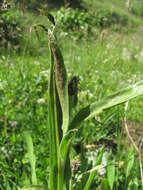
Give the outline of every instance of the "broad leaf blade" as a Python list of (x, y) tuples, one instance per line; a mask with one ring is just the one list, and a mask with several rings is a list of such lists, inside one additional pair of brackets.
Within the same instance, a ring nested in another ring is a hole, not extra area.
[(59, 137), (58, 126), (57, 119), (58, 121), (57, 115), (57, 111), (56, 98), (57, 100), (56, 91), (55, 81), (54, 68), (54, 60), (52, 50), (51, 52), (51, 59), (50, 72), (49, 81), (48, 98), (48, 118), (49, 130), (50, 148), (50, 176), (49, 178), (50, 190), (52, 190), (58, 189), (59, 171), (60, 169), (59, 152)]
[(50, 47), (52, 51), (54, 57), (55, 67), (55, 74), (56, 86), (58, 93), (62, 110), (63, 116), (63, 122), (62, 127), (64, 135), (68, 130), (69, 124), (69, 108), (68, 91), (68, 83), (66, 69), (64, 64), (63, 57), (60, 50), (58, 46), (58, 44), (54, 35), (50, 30), (48, 35), (50, 46)]
[[(50, 146), (50, 174), (49, 178), (50, 190), (61, 189), (63, 188), (61, 187), (60, 186), (60, 167), (59, 146), (62, 135), (60, 127), (58, 123), (59, 121), (61, 124), (61, 114), (57, 114), (60, 109), (60, 108), (58, 105), (59, 101), (57, 93), (56, 85), (55, 72), (54, 53), (51, 43), (52, 42), (51, 37), (52, 36), (54, 36), (52, 32), (45, 27), (45, 26), (41, 24), (38, 24), (34, 26), (35, 28), (40, 27), (48, 34), (49, 46), (49, 47), (51, 54), (50, 74), (49, 77), (48, 97), (48, 118)], [(45, 14), (45, 12), (41, 12), (44, 14)]]
[(87, 120), (104, 111), (104, 110), (109, 108), (120, 104), (130, 100), (140, 95), (143, 95), (143, 81), (142, 81), (133, 85), (118, 92), (104, 99), (87, 106), (79, 111), (76, 115), (72, 121), (70, 125), (70, 129), (72, 129), (80, 125), (81, 122)]

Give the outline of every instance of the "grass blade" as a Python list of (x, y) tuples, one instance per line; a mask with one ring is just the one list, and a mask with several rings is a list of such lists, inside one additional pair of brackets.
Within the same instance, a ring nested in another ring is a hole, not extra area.
[(110, 190), (110, 188), (108, 184), (108, 180), (105, 178), (102, 183), (102, 188), (105, 190)]
[(90, 190), (90, 188), (96, 175), (98, 170), (100, 170), (101, 167), (101, 170), (104, 166), (100, 164), (102, 164), (102, 160), (104, 152), (104, 148), (100, 148), (102, 149), (98, 152), (97, 157), (96, 163), (94, 168), (89, 171), (90, 172), (87, 171), (88, 174), (89, 172), (89, 176), (84, 188), (84, 190)]
[(132, 155), (132, 156), (127, 164), (126, 171), (126, 178), (129, 176), (134, 163), (134, 155)]
[(91, 186), (95, 176), (99, 170), (103, 169), (105, 167), (102, 165), (98, 165), (96, 166), (90, 170), (87, 171), (83, 173), (78, 176), (78, 180), (82, 181), (81, 182), (81, 184), (83, 184), (84, 178), (85, 176), (87, 178), (86, 182), (84, 186), (84, 188), (82, 185), (83, 190), (89, 190)]
[(126, 169), (125, 174), (126, 172), (126, 178), (128, 178), (128, 176), (129, 176), (134, 163), (134, 150), (132, 146), (131, 146), (127, 156), (126, 165)]
[(89, 176), (86, 184), (84, 190), (90, 190), (90, 188), (92, 184), (94, 179), (97, 172), (98, 171), (92, 171)]
[(37, 183), (36, 170), (35, 172), (36, 159), (34, 153), (33, 143), (32, 138), (29, 131), (24, 131), (23, 133), (23, 137), (26, 144), (28, 154), (28, 158), (30, 163), (31, 169), (31, 176), (32, 174), (31, 180), (33, 185), (36, 185)]
[(33, 185), (31, 186), (25, 187), (23, 188), (19, 188), (19, 190), (48, 190), (48, 189), (42, 186), (38, 185)]
[(143, 95), (143, 81), (141, 81), (137, 83), (114, 94), (104, 99), (87, 106), (79, 111), (76, 115), (72, 121), (70, 125), (70, 129), (72, 129), (76, 127), (77, 126), (79, 126), (82, 121), (87, 120), (104, 111), (104, 110), (117, 105), (123, 103), (132, 99), (140, 95)]
[(110, 163), (107, 167), (107, 175), (108, 183), (110, 187), (110, 190), (114, 189), (113, 188), (114, 183), (115, 179), (115, 166), (114, 161), (110, 161)]

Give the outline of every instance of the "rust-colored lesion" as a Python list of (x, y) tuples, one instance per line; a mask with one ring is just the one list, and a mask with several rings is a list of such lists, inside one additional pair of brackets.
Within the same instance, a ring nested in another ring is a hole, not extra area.
[(65, 93), (64, 89), (67, 81), (65, 68), (64, 67), (63, 58), (60, 52), (60, 51), (56, 45), (50, 34), (48, 34), (48, 40), (49, 38), (50, 45), (54, 58), (55, 66), (54, 64), (55, 69), (56, 81), (58, 92), (60, 89), (61, 96), (64, 97), (64, 93)]
[(59, 59), (57, 54), (56, 49), (53, 53), (54, 55), (55, 60), (56, 58), (56, 62), (55, 67), (57, 76), (57, 80), (59, 84), (60, 89), (64, 89), (64, 79), (63, 72), (58, 59)]

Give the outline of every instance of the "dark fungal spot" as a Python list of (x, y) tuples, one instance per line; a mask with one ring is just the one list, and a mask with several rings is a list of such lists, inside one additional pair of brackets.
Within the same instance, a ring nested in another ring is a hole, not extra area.
[(68, 92), (70, 96), (76, 95), (78, 90), (79, 78), (80, 77), (75, 76), (69, 81), (68, 88)]

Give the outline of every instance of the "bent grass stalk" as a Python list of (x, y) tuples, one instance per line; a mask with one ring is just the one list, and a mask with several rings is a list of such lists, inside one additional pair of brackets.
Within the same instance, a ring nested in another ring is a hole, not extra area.
[[(38, 24), (34, 26), (35, 28), (40, 27), (45, 31), (48, 36), (49, 46), (50, 51), (51, 55), (50, 70), (49, 80), (48, 97), (48, 123), (47, 125), (49, 129), (50, 149), (50, 160), (49, 171), (50, 175), (49, 180), (49, 187), (43, 187), (43, 189), (52, 190), (67, 190), (72, 189), (72, 184), (70, 184), (71, 180), (71, 169), (69, 157), (70, 152), (70, 148), (74, 134), (76, 133), (79, 127), (82, 122), (91, 118), (107, 109), (125, 102), (130, 100), (138, 96), (143, 94), (143, 81), (131, 86), (116, 93), (104, 99), (94, 103), (90, 104), (86, 107), (82, 109), (76, 114), (74, 118), (70, 119), (72, 123), (69, 123), (69, 115), (70, 111), (69, 108), (70, 100), (68, 92), (68, 83), (66, 70), (63, 59), (61, 51), (60, 51), (56, 37), (55, 30), (56, 26), (52, 24), (52, 29), (47, 29), (44, 25)], [(96, 170), (92, 169), (88, 174), (88, 178), (84, 188), (86, 190), (90, 190), (90, 187), (94, 179), (95, 173), (96, 175)], [(50, 20), (47, 13), (44, 11), (40, 11)], [(35, 190), (38, 188), (31, 186), (31, 190)], [(70, 106), (72, 110), (74, 108)], [(99, 166), (102, 163), (98, 163)], [(61, 122), (59, 122), (59, 118)], [(32, 163), (31, 168), (32, 170)]]
[(125, 130), (127, 134), (127, 135), (131, 142), (138, 155), (139, 162), (140, 168), (140, 173), (141, 177), (142, 187), (143, 189), (143, 173), (142, 158), (142, 153), (141, 149), (142, 145), (142, 140), (139, 146), (138, 148), (130, 133), (128, 129), (127, 121), (127, 117), (126, 114), (127, 116), (128, 102), (126, 102), (125, 107), (125, 113), (124, 111), (125, 117), (124, 118)]

